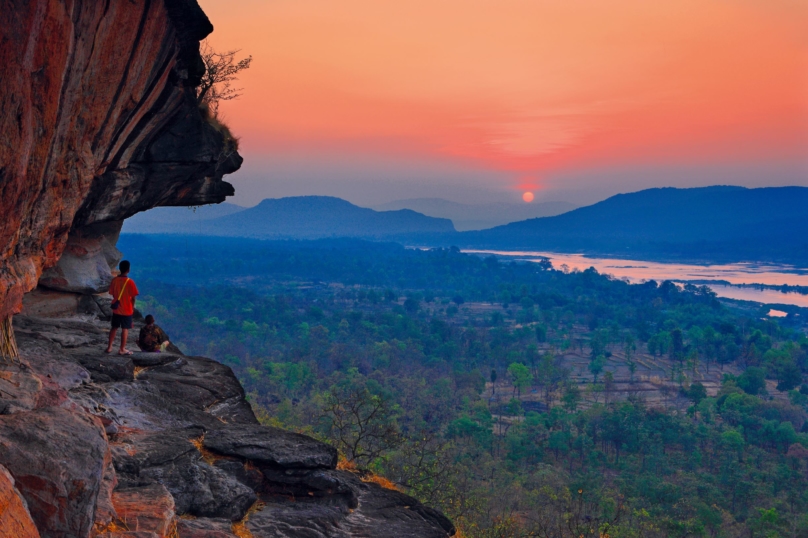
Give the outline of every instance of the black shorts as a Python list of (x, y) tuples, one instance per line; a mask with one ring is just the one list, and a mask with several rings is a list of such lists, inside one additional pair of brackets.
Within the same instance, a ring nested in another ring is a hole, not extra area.
[(111, 323), (112, 328), (115, 329), (119, 328), (126, 329), (131, 329), (133, 325), (133, 316), (131, 315), (126, 316), (113, 313)]

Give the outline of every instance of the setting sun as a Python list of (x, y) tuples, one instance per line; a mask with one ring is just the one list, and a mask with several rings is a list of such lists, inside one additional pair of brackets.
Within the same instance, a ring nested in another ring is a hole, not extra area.
[[(619, 174), (624, 187), (665, 186), (683, 173), (693, 186), (715, 180), (717, 171), (752, 186), (803, 181), (808, 131), (807, 77), (808, 43), (803, 35), (808, 16), (806, 2), (750, 0), (740, 2), (684, 0), (595, 2), (551, 0), (541, 2), (468, 0), (385, 2), (366, 0), (287, 2), (201, 0), (215, 27), (209, 43), (222, 50), (239, 49), (256, 60), (240, 80), (244, 96), (221, 106), (232, 130), (240, 134), (245, 165), (236, 177), (238, 198), (247, 206), (257, 197), (330, 192), (370, 204), (418, 195), (482, 201), (507, 195), (511, 177), (522, 174), (541, 175), (545, 197), (593, 201), (621, 190), (601, 180), (608, 174)], [(774, 172), (750, 170), (752, 166), (773, 167)]]
[(534, 199), (534, 195), (532, 192), (528, 191), (522, 195), (522, 199), (526, 202), (529, 203), (533, 201)]

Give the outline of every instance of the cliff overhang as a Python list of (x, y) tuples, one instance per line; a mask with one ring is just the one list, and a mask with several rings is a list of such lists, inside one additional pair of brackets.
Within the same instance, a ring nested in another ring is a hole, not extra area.
[[(116, 262), (114, 244), (123, 219), (154, 206), (218, 204), (234, 191), (221, 177), (238, 169), (242, 159), (220, 132), (207, 122), (196, 103), (195, 89), (205, 69), (199, 54), (199, 42), (214, 29), (194, 0), (142, 0), (99, 2), (60, 0), (11, 0), (0, 13), (0, 190), (0, 321), (21, 310), (23, 294), (33, 289), (47, 269), (43, 284), (54, 289), (100, 291), (111, 274), (107, 266)], [(62, 267), (57, 266), (70, 243)]]

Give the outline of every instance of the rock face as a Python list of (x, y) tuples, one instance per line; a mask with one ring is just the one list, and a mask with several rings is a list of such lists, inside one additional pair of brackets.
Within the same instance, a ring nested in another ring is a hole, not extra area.
[(15, 479), (17, 488), (27, 502), (32, 517), (43, 536), (87, 536), (93, 525), (106, 462), (110, 457), (103, 427), (100, 420), (85, 413), (52, 406), (0, 417), (0, 460)]
[(25, 501), (15, 486), (15, 482), (13, 478), (4, 467), (0, 466), (0, 538), (39, 538), (40, 535), (31, 517)]
[[(21, 356), (20, 364), (0, 363), (0, 502), (13, 502), (14, 525), (25, 525), (27, 510), (41, 537), (102, 537), (165, 536), (217, 538), (251, 535), (256, 538), (349, 537), (445, 538), (455, 532), (446, 517), (402, 493), (362, 481), (358, 475), (336, 469), (337, 451), (309, 437), (258, 424), (240, 384), (227, 367), (209, 359), (173, 353), (136, 353), (128, 358), (105, 354), (107, 327), (96, 321), (33, 318), (19, 315), (14, 320)], [(12, 477), (3, 482), (2, 468)]]
[(80, 228), (69, 234), (65, 249), (56, 266), (45, 270), (39, 280), (40, 285), (50, 289), (85, 294), (103, 293), (108, 290), (112, 277), (111, 268), (116, 267), (122, 256), (116, 245), (123, 222), (118, 221), (99, 223)]
[[(199, 54), (199, 41), (212, 31), (212, 25), (194, 0), (142, 0), (99, 2), (68, 0), (4, 0), (0, 14), (0, 152), (0, 319), (19, 311), (23, 294), (35, 287), (43, 269), (54, 267), (69, 244), (69, 255), (42, 282), (54, 289), (85, 292), (102, 288), (109, 271), (105, 271), (122, 219), (157, 205), (195, 205), (220, 202), (234, 191), (221, 177), (237, 169), (241, 162), (233, 143), (205, 120), (196, 104), (194, 89), (204, 71)], [(100, 231), (99, 224), (109, 223), (109, 229)]]
[(121, 521), (125, 521), (126, 527), (132, 529), (137, 529), (137, 532), (148, 532), (160, 537), (168, 536), (172, 529), (176, 526), (175, 519), (175, 504), (173, 498), (166, 488), (158, 484), (152, 484), (144, 487), (124, 489), (113, 493), (113, 504), (116, 512)]
[(98, 320), (111, 316), (110, 299), (94, 294), (108, 287), (111, 267), (121, 258), (115, 246), (123, 219), (154, 206), (197, 205), (220, 202), (234, 191), (222, 178), (242, 164), (231, 136), (204, 118), (194, 95), (203, 70), (198, 44), (213, 28), (195, 0), (3, 0), (0, 14), (0, 323), (21, 310), (25, 293), (42, 284), (24, 300), (26, 314), (13, 317), (21, 357), (15, 362), (0, 361), (0, 537), (121, 538), (343, 537), (352, 536), (446, 537), (455, 533), (450, 521), (404, 494), (362, 482), (355, 474), (336, 470), (335, 449), (307, 437), (259, 425), (232, 370), (208, 358), (185, 356), (175, 348), (165, 354), (106, 355), (107, 327)]
[(337, 451), (320, 443), (309, 437), (276, 428), (261, 426), (244, 426), (226, 427), (211, 432), (205, 436), (203, 443), (204, 447), (214, 452), (228, 456), (233, 456), (252, 461), (260, 466), (282, 469), (290, 468), (333, 469), (337, 464)]

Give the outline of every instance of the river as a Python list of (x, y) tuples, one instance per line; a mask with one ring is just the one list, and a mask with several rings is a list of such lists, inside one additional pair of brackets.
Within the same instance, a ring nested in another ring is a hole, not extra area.
[[(593, 267), (599, 272), (635, 283), (650, 280), (683, 282), (701, 280), (725, 281), (731, 284), (751, 284), (808, 286), (808, 269), (791, 266), (756, 263), (742, 263), (715, 265), (697, 265), (590, 257), (579, 254), (566, 254), (547, 252), (517, 251), (464, 250), (464, 252), (484, 255), (488, 254), (526, 261), (539, 261), (547, 257), (556, 269), (581, 270)], [(771, 289), (744, 288), (714, 284), (707, 284), (720, 297), (760, 302), (768, 304), (788, 304), (808, 308), (808, 295), (796, 293), (785, 293)]]

